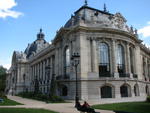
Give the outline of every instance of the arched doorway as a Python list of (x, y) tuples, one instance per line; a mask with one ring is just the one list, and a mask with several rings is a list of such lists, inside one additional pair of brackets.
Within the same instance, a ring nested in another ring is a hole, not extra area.
[(66, 85), (62, 85), (60, 93), (62, 93), (59, 95), (63, 96), (67, 96), (68, 94), (68, 89)]
[(112, 89), (112, 87), (108, 86), (104, 86), (102, 87), (101, 88), (101, 98), (113, 98)]
[(146, 85), (145, 90), (147, 95), (149, 95), (149, 89), (148, 85)]
[(125, 84), (121, 86), (120, 89), (121, 97), (131, 97), (131, 87), (129, 85)]
[(134, 87), (134, 92), (135, 96), (139, 96), (140, 95), (139, 92), (139, 88), (138, 84), (135, 84)]

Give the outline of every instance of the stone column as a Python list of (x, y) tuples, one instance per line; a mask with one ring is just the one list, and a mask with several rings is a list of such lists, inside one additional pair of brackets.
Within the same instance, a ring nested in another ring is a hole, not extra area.
[(39, 61), (39, 81), (41, 78), (41, 63)]
[(30, 82), (32, 82), (34, 74), (34, 65), (33, 64), (31, 70), (32, 68), (32, 73)]
[(91, 62), (91, 72), (93, 72), (94, 65), (93, 60), (93, 56), (94, 58), (93, 53), (93, 41), (94, 40), (90, 39), (90, 50)]
[(92, 72), (98, 72), (98, 66), (97, 53), (97, 48), (95, 38), (93, 36), (92, 41), (92, 53), (91, 51), (92, 55), (90, 56), (93, 56), (91, 60), (92, 60), (92, 68), (90, 68), (94, 71)]
[(35, 72), (35, 65), (33, 65), (33, 73), (32, 80), (34, 80)]
[(145, 70), (146, 79), (149, 80), (148, 75), (148, 58), (145, 58), (146, 63), (145, 66), (146, 69)]
[(38, 80), (40, 80), (40, 63), (38, 63)]
[[(127, 64), (126, 64), (126, 73), (129, 74), (130, 78), (133, 78), (133, 73), (131, 73), (131, 58), (130, 58), (130, 55), (131, 53), (129, 53), (134, 51), (130, 51), (129, 43), (127, 43), (126, 48), (127, 50), (126, 50), (127, 53), (126, 53), (127, 58), (126, 61), (125, 61)], [(132, 54), (133, 55), (133, 54)], [(133, 56), (132, 57), (133, 57)]]
[(44, 79), (44, 60), (42, 60), (42, 83)]
[(141, 66), (142, 67), (143, 67), (142, 64), (143, 66), (142, 61), (142, 59), (140, 53), (141, 53), (140, 50), (141, 52), (139, 45), (135, 45), (135, 53), (134, 51), (135, 55), (135, 64), (134, 62), (135, 66), (134, 69), (135, 67), (135, 72), (133, 73), (137, 74), (138, 78), (138, 79), (142, 80), (143, 78), (142, 74), (143, 75)]
[(43, 83), (43, 60), (41, 60), (41, 69), (40, 67), (41, 71), (41, 77), (40, 79), (41, 83), (41, 87)]
[(118, 84), (116, 84), (115, 89), (115, 97), (116, 99), (120, 99), (121, 97), (120, 89), (120, 85)]
[(44, 59), (43, 64), (43, 76), (44, 80), (43, 78), (44, 82), (46, 78), (45, 77), (45, 71), (46, 61)]
[(134, 73), (132, 74), (136, 74), (137, 70), (136, 71), (137, 64), (136, 66), (136, 62), (135, 58), (136, 60), (135, 51), (137, 49), (133, 48), (133, 63), (134, 67), (133, 65), (133, 71)]
[[(52, 57), (50, 57), (50, 80), (51, 80), (52, 76), (52, 67), (53, 69), (52, 64)], [(51, 82), (51, 81), (50, 81), (50, 82)]]
[(127, 69), (127, 73), (129, 73), (130, 75), (131, 71), (131, 63), (130, 65), (131, 61), (130, 63), (131, 59), (130, 61), (130, 56), (129, 43), (127, 43), (126, 47), (127, 51), (127, 55), (126, 53), (127, 57), (127, 63), (126, 67)]
[(37, 64), (35, 64), (35, 72), (34, 81), (37, 75)]
[(114, 39), (112, 39), (112, 60), (113, 70), (114, 76), (115, 78), (119, 78), (119, 75), (117, 67), (117, 60), (116, 62), (117, 56), (116, 57), (117, 53), (116, 55), (117, 51), (116, 44)]
[(41, 79), (43, 82), (43, 61), (41, 61)]

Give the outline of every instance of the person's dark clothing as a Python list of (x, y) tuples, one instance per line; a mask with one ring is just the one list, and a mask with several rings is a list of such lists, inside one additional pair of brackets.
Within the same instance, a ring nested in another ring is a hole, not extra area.
[(78, 102), (77, 101), (76, 106), (77, 110), (84, 112), (87, 112), (96, 113), (94, 109), (89, 107), (84, 106), (86, 105), (80, 106), (82, 105)]

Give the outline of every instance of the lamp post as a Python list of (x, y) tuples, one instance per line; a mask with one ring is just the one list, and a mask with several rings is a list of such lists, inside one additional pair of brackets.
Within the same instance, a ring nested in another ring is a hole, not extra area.
[(76, 106), (76, 105), (79, 100), (78, 90), (78, 86), (77, 73), (77, 68), (79, 63), (79, 59), (80, 57), (79, 53), (73, 53), (72, 58), (71, 56), (72, 64), (75, 68), (76, 79), (75, 84), (76, 82), (76, 89), (75, 102), (75, 108)]

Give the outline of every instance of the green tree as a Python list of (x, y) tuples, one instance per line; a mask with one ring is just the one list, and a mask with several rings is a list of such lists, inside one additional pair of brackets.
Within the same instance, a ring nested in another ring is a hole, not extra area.
[(2, 66), (0, 66), (0, 92), (4, 92), (5, 90), (5, 86), (6, 84), (5, 85), (6, 77), (6, 73), (7, 69), (6, 69)]

